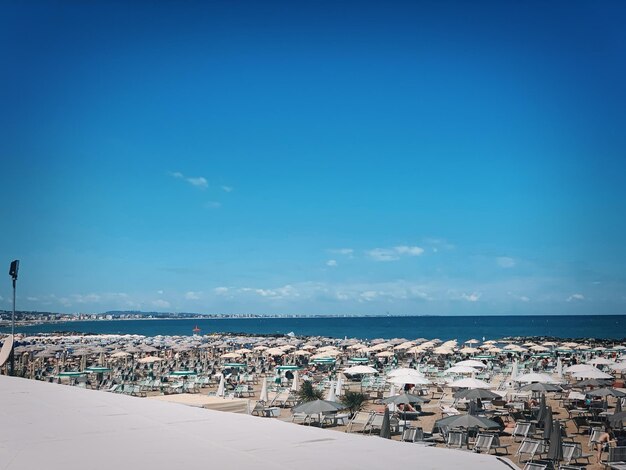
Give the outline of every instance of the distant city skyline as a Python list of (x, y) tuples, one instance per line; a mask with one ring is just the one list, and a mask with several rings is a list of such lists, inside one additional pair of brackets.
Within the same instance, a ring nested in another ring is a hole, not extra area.
[[(256, 2), (116, 3), (95, 1), (87, 4), (5, 2), (0, 8), (0, 54), (5, 72), (1, 77), (0, 263), (21, 259), (17, 309), (72, 313), (99, 313), (111, 310), (245, 314), (369, 315), (626, 314), (626, 158), (626, 6), (621, 2), (347, 2)], [(10, 277), (0, 280), (0, 310), (9, 309), (12, 298)]]

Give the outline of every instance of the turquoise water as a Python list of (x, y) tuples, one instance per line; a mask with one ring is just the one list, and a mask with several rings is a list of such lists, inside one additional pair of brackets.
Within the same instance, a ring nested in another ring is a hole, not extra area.
[(31, 333), (67, 331), (89, 333), (159, 335), (191, 335), (196, 324), (201, 330), (201, 334), (216, 333), (282, 334), (293, 332), (297, 335), (319, 335), (342, 338), (346, 336), (364, 339), (404, 337), (408, 339), (423, 338), (457, 339), (461, 341), (473, 338), (497, 339), (507, 336), (551, 336), (563, 338), (588, 338), (621, 339), (626, 337), (626, 315), (608, 316), (416, 316), (370, 317), (294, 318), (234, 318), (179, 320), (80, 321), (24, 327), (18, 328), (18, 332)]

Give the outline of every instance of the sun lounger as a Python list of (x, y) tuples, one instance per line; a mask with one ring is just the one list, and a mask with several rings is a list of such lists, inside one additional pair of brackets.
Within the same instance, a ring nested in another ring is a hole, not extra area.
[(522, 456), (527, 455), (529, 456), (529, 460), (533, 460), (536, 454), (540, 454), (542, 450), (542, 442), (538, 440), (528, 439), (523, 439), (518, 449), (515, 454), (521, 462)]
[(483, 434), (479, 433), (476, 437), (472, 450), (475, 452), (489, 452), (492, 447), (492, 443), (494, 438), (494, 434)]
[(527, 462), (525, 466), (524, 465), (524, 470), (545, 470), (548, 468), (548, 464), (546, 464), (539, 462), (534, 462), (530, 461), (532, 462)]
[(446, 447), (452, 447), (461, 448), (467, 444), (467, 432), (460, 430), (453, 429), (448, 432), (446, 442)]
[(372, 412), (359, 411), (354, 414), (348, 425), (346, 432), (365, 432), (373, 414)]
[(591, 462), (590, 461), (591, 454), (583, 454), (581, 444), (577, 443), (562, 443), (563, 455), (563, 460), (567, 465), (573, 460), (577, 462), (580, 459), (586, 459), (587, 463)]

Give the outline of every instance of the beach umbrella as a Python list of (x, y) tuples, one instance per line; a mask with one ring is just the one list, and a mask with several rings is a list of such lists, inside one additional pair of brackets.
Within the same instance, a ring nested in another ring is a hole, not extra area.
[(486, 368), (487, 366), (482, 362), (477, 360), (471, 359), (467, 360), (465, 360), (455, 363), (454, 366), (468, 366), (474, 368)]
[(335, 382), (333, 381), (331, 381), (330, 386), (325, 398), (328, 401), (335, 402), (336, 400), (335, 387), (334, 388)]
[(449, 383), (450, 388), (472, 388), (470, 389), (479, 388), (487, 389), (491, 388), (491, 385), (484, 381), (478, 379), (472, 378), (465, 378)]
[(151, 356), (147, 356), (142, 358), (141, 358), (136, 362), (141, 363), (151, 363), (163, 361), (164, 359), (157, 357)]
[(563, 374), (563, 365), (561, 359), (561, 357), (558, 357), (557, 360), (556, 369), (556, 373), (559, 378), (561, 378)]
[(220, 380), (216, 394), (217, 397), (224, 397), (225, 393), (225, 381), (224, 376), (222, 373)]
[(292, 409), (292, 412), (297, 413), (302, 413), (307, 415), (320, 414), (338, 411), (346, 407), (342, 404), (334, 401), (322, 400), (315, 400), (306, 402), (296, 406)]
[(380, 437), (383, 438), (387, 439), (391, 439), (390, 416), (389, 408), (385, 406), (385, 409), (383, 417), (383, 421), (381, 426)]
[(297, 369), (294, 373), (294, 376), (292, 381), (291, 390), (294, 392), (298, 392), (299, 388), (299, 373)]
[(586, 363), (591, 364), (595, 366), (600, 365), (612, 365), (616, 362), (602, 357), (598, 357), (591, 360)]
[(539, 426), (543, 426), (547, 411), (546, 400), (545, 394), (541, 394), (540, 402), (539, 405), (539, 409), (537, 410), (536, 419), (539, 425)]
[(435, 426), (439, 428), (443, 426), (447, 426), (450, 428), (456, 427), (468, 429), (472, 428), (489, 429), (501, 429), (501, 424), (486, 418), (469, 414), (464, 414), (462, 415), (455, 415), (440, 419), (435, 422)]
[(335, 392), (336, 397), (340, 397), (342, 395), (343, 389), (343, 377), (340, 375), (339, 374), (337, 381)]
[(378, 372), (377, 370), (369, 366), (362, 365), (358, 365), (346, 369), (342, 372), (345, 374), (351, 375), (362, 374), (374, 374)]
[(414, 374), (405, 374), (392, 377), (388, 377), (386, 380), (387, 382), (399, 385), (411, 384), (418, 385), (430, 384), (430, 381), (424, 377)]
[(553, 425), (553, 414), (552, 409), (549, 405), (546, 410), (545, 420), (544, 424), (543, 437), (544, 440), (549, 440), (552, 431)]
[(543, 393), (561, 391), (561, 387), (553, 384), (536, 382), (535, 383), (531, 383), (523, 386), (519, 389), (522, 391), (543, 392)]
[(587, 379), (589, 380), (584, 380), (577, 382), (572, 385), (573, 388), (597, 387), (599, 387), (607, 385), (605, 380), (591, 379)]
[(397, 405), (404, 404), (414, 404), (418, 403), (420, 404), (429, 401), (418, 396), (413, 394), (407, 393), (403, 393), (401, 394), (392, 396), (382, 399), (381, 402), (385, 404), (393, 404)]
[(264, 377), (263, 380), (259, 400), (265, 402), (266, 404), (269, 400), (268, 396), (267, 377)]
[(589, 379), (610, 379), (614, 378), (610, 375), (594, 367), (593, 369), (584, 370), (576, 372), (571, 375), (576, 378)]
[(387, 374), (387, 377), (392, 377), (406, 375), (414, 375), (419, 377), (423, 377), (423, 375), (418, 369), (408, 368), (399, 368), (391, 371)]
[(596, 369), (596, 367), (590, 364), (576, 364), (565, 368), (564, 371), (566, 373), (571, 374), (582, 371)]
[(523, 374), (512, 380), (519, 382), (524, 383), (538, 382), (543, 383), (555, 383), (554, 379), (550, 375), (542, 373), (526, 373), (528, 374)]
[(514, 382), (518, 375), (518, 363), (517, 358), (513, 363), (512, 367), (511, 372), (510, 380)]
[(611, 396), (620, 398), (622, 397), (626, 397), (626, 393), (620, 391), (610, 387), (602, 388), (587, 392), (587, 395), (598, 397), (606, 397)]
[(477, 372), (477, 371), (474, 367), (466, 366), (462, 366), (456, 365), (454, 366), (449, 368), (445, 370), (444, 369), (444, 374), (473, 374)]
[(461, 399), (474, 400), (478, 399), (485, 400), (491, 400), (501, 398), (501, 396), (496, 393), (486, 389), (476, 388), (478, 389), (472, 389), (460, 390), (454, 393), (454, 399)]
[(561, 431), (561, 424), (557, 421), (552, 421), (552, 428), (549, 440), (549, 446), (547, 456), (548, 459), (554, 462), (559, 461), (563, 459), (562, 436)]

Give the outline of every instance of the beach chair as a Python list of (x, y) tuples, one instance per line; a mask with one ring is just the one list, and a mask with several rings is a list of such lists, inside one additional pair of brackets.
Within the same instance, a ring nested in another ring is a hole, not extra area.
[(578, 434), (582, 434), (587, 431), (588, 431), (592, 428), (589, 424), (589, 418), (586, 416), (576, 416), (572, 418), (572, 420), (576, 426), (577, 432)]
[(588, 449), (593, 449), (597, 443), (600, 436), (604, 433), (604, 429), (601, 427), (595, 427), (590, 430), (588, 445)]
[(446, 447), (452, 447), (461, 448), (467, 444), (467, 433), (462, 430), (458, 430), (454, 429), (449, 431), (447, 436), (446, 443)]
[(517, 421), (514, 429), (511, 434), (515, 442), (520, 442), (517, 438), (521, 438), (522, 441), (530, 435), (532, 435), (535, 431), (535, 425), (532, 423), (524, 421)]
[(364, 432), (366, 429), (373, 414), (370, 412), (360, 411), (355, 413), (349, 423), (347, 428), (345, 432)]
[(509, 450), (510, 444), (503, 445), (500, 440), (500, 437), (496, 434), (493, 435), (494, 438), (491, 445), (491, 449), (494, 449), (494, 453), (498, 453), (499, 450), (503, 449), (507, 455), (509, 454)]
[(548, 464), (537, 462), (530, 461), (525, 464), (524, 469), (525, 470), (545, 470), (548, 468)]
[(522, 456), (527, 455), (529, 456), (529, 461), (533, 459), (535, 455), (541, 452), (542, 448), (542, 442), (538, 440), (530, 439), (523, 439), (518, 449), (514, 455), (518, 458), (521, 463), (522, 459)]
[(384, 415), (383, 413), (374, 413), (366, 427), (366, 431), (370, 434), (374, 431), (380, 432), (383, 423)]
[(490, 453), (489, 452), (492, 447), (494, 436), (493, 434), (485, 434), (479, 433), (476, 437), (472, 450), (479, 453), (484, 452)]
[(587, 463), (590, 463), (590, 458), (593, 454), (583, 454), (582, 449), (582, 445), (579, 443), (562, 443), (563, 455), (563, 460), (567, 465), (573, 460), (577, 462), (580, 459), (586, 459)]
[(438, 385), (437, 384), (432, 392), (432, 397), (430, 398), (434, 399), (437, 398), (442, 399), (445, 394), (444, 388), (442, 386)]
[(608, 454), (606, 460), (600, 461), (606, 468), (610, 467), (612, 463), (621, 462), (626, 461), (626, 446), (619, 446), (615, 447), (608, 447)]

